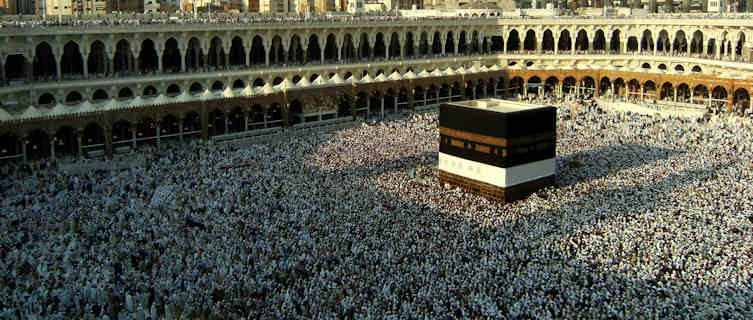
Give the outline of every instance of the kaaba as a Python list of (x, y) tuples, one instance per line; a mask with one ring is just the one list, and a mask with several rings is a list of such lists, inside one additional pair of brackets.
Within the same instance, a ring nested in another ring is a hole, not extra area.
[(446, 183), (496, 201), (509, 202), (520, 200), (542, 188), (555, 183), (556, 107), (536, 105), (496, 99), (481, 99), (476, 100), (445, 103), (440, 106), (440, 144), (438, 169), (441, 183)]

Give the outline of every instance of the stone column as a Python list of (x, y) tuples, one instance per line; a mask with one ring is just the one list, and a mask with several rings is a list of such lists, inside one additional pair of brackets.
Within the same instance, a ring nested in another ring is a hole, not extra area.
[(156, 142), (157, 150), (161, 149), (160, 148), (161, 140), (161, 128), (159, 123), (158, 122), (155, 129), (156, 131)]
[(179, 140), (182, 144), (183, 142), (183, 123), (184, 119), (179, 119)]
[(384, 101), (385, 103), (384, 96), (382, 95), (380, 95), (380, 118), (383, 119), (384, 119)]
[(51, 139), (49, 140), (50, 144), (51, 156), (51, 160), (53, 160), (54, 161), (56, 157), (55, 156), (55, 143), (54, 139)]
[(370, 97), (367, 94), (366, 101), (366, 114), (365, 119), (368, 119), (370, 113), (371, 101)]
[(105, 126), (104, 128), (105, 142), (105, 154), (106, 158), (111, 159), (112, 159), (113, 155), (112, 131), (112, 128), (109, 126)]
[(677, 102), (677, 100), (678, 88), (676, 87), (673, 88), (674, 90), (673, 102)]
[(88, 76), (88, 54), (84, 54), (82, 55), (83, 65), (83, 74), (84, 78), (87, 78)]
[(58, 61), (61, 63), (56, 64), (56, 72), (57, 80), (60, 81), (62, 80), (62, 67), (61, 69), (62, 61), (62, 52), (59, 51), (55, 58), (59, 60)]
[[(77, 134), (77, 144), (78, 142), (77, 149), (77, 157), (81, 158), (83, 157), (82, 146), (82, 138), (80, 134)], [(80, 133), (80, 130), (79, 131)]]
[(185, 57), (183, 51), (181, 50), (179, 50), (180, 62), (180, 66), (179, 64), (180, 70), (180, 72), (184, 72), (187, 70), (186, 65)]
[(132, 127), (131, 130), (132, 128), (131, 134), (132, 132), (132, 148), (135, 150), (137, 146), (137, 139), (136, 132), (136, 128)]
[(26, 164), (28, 161), (26, 149), (26, 138), (23, 138), (21, 146), (22, 148), (23, 162)]

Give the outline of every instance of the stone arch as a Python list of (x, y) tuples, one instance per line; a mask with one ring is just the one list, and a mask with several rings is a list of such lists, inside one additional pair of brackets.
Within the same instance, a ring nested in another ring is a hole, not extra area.
[(717, 86), (712, 89), (712, 99), (717, 100), (715, 101), (719, 104), (726, 104), (728, 100), (728, 96), (727, 89), (723, 86)]
[(73, 105), (81, 103), (83, 100), (83, 96), (77, 91), (72, 91), (67, 94), (65, 99), (65, 103), (69, 105)]
[(225, 69), (227, 65), (226, 56), (225, 50), (221, 38), (214, 36), (210, 41), (209, 48), (207, 54), (207, 65), (210, 70), (221, 70)]
[(35, 79), (44, 80), (52, 79), (56, 78), (57, 72), (57, 66), (56, 59), (53, 53), (52, 47), (48, 43), (43, 41), (36, 46), (35, 51), (33, 65), (33, 73)]
[(607, 77), (602, 77), (599, 83), (598, 89), (599, 95), (603, 95), (607, 93), (607, 92), (611, 90), (612, 86), (610, 79)]
[(659, 32), (659, 36), (657, 40), (657, 51), (664, 52), (666, 53), (671, 52), (671, 44), (672, 44), (670, 40), (668, 31), (666, 30), (662, 30)]
[(677, 97), (678, 101), (683, 102), (689, 102), (690, 97), (691, 95), (691, 91), (689, 85), (685, 83), (682, 83), (677, 86)]
[(563, 29), (560, 33), (557, 46), (558, 48), (558, 52), (571, 52), (572, 48), (572, 40), (570, 34), (570, 33), (567, 29)]
[[(55, 153), (56, 155), (65, 156), (72, 156), (78, 154), (78, 140), (76, 136), (76, 129), (70, 126), (65, 125), (57, 129), (56, 133), (53, 137)], [(0, 157), (4, 156), (0, 152)]]
[(675, 35), (675, 39), (673, 42), (673, 49), (672, 47), (673, 52), (677, 53), (686, 52), (688, 47), (687, 40), (685, 34), (683, 30), (678, 30)]
[(588, 51), (589, 49), (589, 41), (587, 32), (585, 30), (581, 29), (577, 34), (575, 46), (577, 51)]
[(165, 47), (162, 54), (162, 72), (180, 72), (182, 68), (181, 61), (181, 55), (178, 42), (175, 38), (169, 38), (165, 43)]
[(209, 114), (207, 120), (208, 120), (207, 127), (209, 136), (213, 136), (225, 134), (227, 133), (227, 120), (225, 116), (225, 112), (219, 109), (213, 109)]
[(151, 73), (159, 71), (159, 67), (158, 56), (154, 42), (150, 39), (144, 39), (141, 44), (141, 49), (139, 52), (138, 61), (139, 71), (143, 73)]
[(648, 80), (644, 82), (643, 87), (644, 97), (647, 98), (656, 98), (657, 96), (657, 87), (655, 82), (651, 80)]
[(82, 145), (89, 145), (87, 146), (99, 145), (99, 147), (94, 147), (101, 149), (103, 144), (105, 143), (105, 132), (103, 128), (99, 124), (95, 123), (90, 123), (86, 125), (81, 133), (82, 135)]
[(192, 37), (188, 42), (188, 46), (186, 50), (185, 59), (186, 71), (199, 71), (205, 67), (205, 60), (200, 40), (196, 37)]
[[(399, 36), (396, 32), (393, 32), (390, 38), (389, 53), (389, 57), (398, 57), (398, 59), (401, 55), (401, 46)], [(375, 55), (376, 57), (376, 53), (375, 51)]]
[(360, 37), (360, 39), (358, 51), (358, 60), (362, 60), (370, 58), (372, 54), (373, 48), (370, 48), (368, 37), (367, 33), (362, 33)]
[(667, 70), (667, 68), (666, 64), (662, 64), (664, 63), (660, 64), (656, 67), (660, 70)]
[(155, 97), (159, 95), (159, 92), (156, 87), (152, 86), (153, 85), (149, 85), (145, 87), (142, 92), (142, 97)]
[(166, 91), (166, 95), (169, 97), (173, 97), (181, 95), (181, 89), (179, 85), (177, 84), (171, 84), (167, 87)]
[(604, 31), (600, 29), (598, 29), (595, 33), (593, 41), (592, 49), (598, 51), (602, 51), (606, 50), (606, 41)]
[(536, 34), (534, 30), (528, 30), (526, 34), (526, 37), (523, 44), (524, 48), (522, 49), (526, 50), (533, 51), (537, 50), (538, 43), (537, 42)]
[(91, 99), (93, 103), (100, 103), (105, 101), (109, 99), (109, 94), (103, 89), (97, 89), (93, 94)]
[(703, 84), (698, 84), (693, 88), (692, 95), (693, 97), (692, 102), (698, 104), (706, 104), (708, 101), (709, 96), (709, 92), (708, 87), (707, 87)]
[(626, 88), (627, 88), (625, 81), (621, 78), (617, 77), (613, 82), (612, 85), (614, 89), (614, 95), (619, 96), (624, 96)]
[(361, 49), (354, 46), (353, 39), (351, 34), (345, 34), (342, 46), (340, 49), (341, 53), (341, 60), (346, 61), (350, 61), (358, 57), (356, 49)]
[(37, 104), (41, 106), (48, 105), (52, 105), (56, 104), (56, 99), (52, 94), (48, 93), (44, 93), (37, 99)]
[(162, 138), (162, 139), (166, 139), (166, 136), (175, 135), (180, 133), (180, 128), (181, 124), (176, 116), (172, 114), (166, 114), (163, 118), (159, 120), (160, 125), (159, 128)]
[(743, 51), (745, 40), (745, 36), (744, 32), (740, 31), (738, 35), (735, 47), (735, 54), (739, 57), (743, 57)]
[(542, 43), (542, 47), (541, 47), (544, 52), (553, 52), (554, 50), (555, 45), (553, 36), (553, 32), (548, 29), (544, 31), (543, 36)]
[(685, 70), (684, 66), (680, 64), (677, 64), (674, 68), (674, 70), (680, 72), (684, 72)]
[(329, 34), (326, 39), (324, 51), (324, 60), (330, 62), (334, 62), (338, 60), (338, 53), (337, 40), (335, 34)]
[(443, 53), (442, 50), (442, 44), (441, 33), (437, 31), (434, 34), (432, 44), (431, 52), (435, 55), (439, 55)]
[(632, 36), (628, 37), (628, 40), (626, 48), (627, 52), (637, 52), (639, 49), (639, 44), (636, 37), (635, 36)]
[(455, 45), (454, 34), (451, 30), (450, 32), (447, 32), (445, 40), (445, 53), (447, 54), (454, 55), (455, 53)]
[[(157, 125), (156, 121), (152, 118), (148, 116), (145, 116), (137, 122), (135, 127), (136, 137), (138, 139), (147, 139), (156, 137), (157, 133)], [(154, 143), (150, 140), (143, 141), (145, 140), (139, 141), (137, 140), (137, 143)]]
[(425, 56), (429, 55), (431, 49), (429, 44), (428, 37), (428, 33), (424, 31), (420, 33), (419, 37), (418, 50), (418, 55), (421, 56)]
[(22, 149), (21, 145), (23, 141), (19, 136), (14, 133), (10, 132), (5, 132), (0, 135), (0, 157), (7, 158), (21, 156)]
[(496, 35), (491, 37), (491, 44), (490, 49), (492, 53), (496, 53), (503, 52), (505, 47), (505, 43), (503, 37), (499, 35)]
[(193, 95), (198, 95), (203, 93), (204, 91), (204, 89), (202, 85), (198, 82), (193, 82), (189, 88), (189, 93)]
[(50, 139), (47, 133), (39, 129), (33, 131), (25, 137), (24, 142), (27, 146), (26, 147), (26, 155), (28, 159), (35, 160), (48, 158), (51, 154), (50, 143)]
[(257, 35), (252, 38), (251, 45), (249, 52), (249, 63), (252, 65), (264, 65), (267, 59), (266, 54), (266, 49), (265, 49), (262, 37)]
[(403, 45), (402, 56), (405, 57), (413, 57), (415, 56), (415, 52), (413, 34), (412, 32), (406, 32), (405, 42)]
[(640, 47), (640, 51), (643, 52), (653, 52), (654, 48), (654, 42), (651, 31), (647, 29), (643, 31), (641, 39)]
[(651, 69), (651, 65), (648, 63), (643, 63), (641, 67), (644, 69)]
[(555, 76), (549, 76), (545, 81), (545, 91), (546, 93), (550, 93), (556, 90), (556, 89), (559, 85), (559, 79)]
[(117, 42), (113, 62), (113, 72), (117, 74), (126, 74), (135, 71), (134, 62), (134, 58), (131, 49), (130, 44), (126, 39), (122, 39)]
[(576, 87), (576, 80), (575, 78), (571, 76), (567, 76), (562, 82), (562, 91), (565, 93), (573, 93)]
[(321, 62), (322, 58), (322, 54), (318, 35), (314, 34), (309, 36), (307, 49), (306, 50), (306, 63), (317, 63)]
[(702, 54), (703, 52), (703, 42), (704, 44), (703, 34), (700, 30), (696, 30), (693, 34), (692, 39), (690, 45), (690, 52), (693, 54)]
[(252, 87), (256, 88), (260, 88), (265, 86), (266, 83), (264, 79), (260, 78), (257, 78), (253, 81), (252, 86)]
[(702, 72), (702, 68), (700, 66), (696, 65), (692, 67), (691, 71), (694, 72), (698, 73)]
[(709, 38), (711, 39), (708, 39), (706, 47), (706, 55), (709, 57), (714, 57), (717, 51), (716, 40), (713, 38)]
[(239, 89), (243, 89), (246, 87), (246, 83), (242, 80), (240, 79), (238, 79), (234, 81), (232, 85), (232, 89), (235, 90)]
[(189, 111), (184, 117), (182, 121), (183, 130), (183, 134), (194, 133), (199, 133), (202, 129), (201, 121), (200, 116), (197, 112), (193, 111)]
[(750, 96), (748, 91), (744, 88), (739, 88), (734, 91), (733, 100), (733, 104), (736, 110), (742, 111), (747, 110), (750, 106)]
[(134, 95), (131, 89), (127, 87), (125, 87), (120, 90), (119, 89), (118, 98), (121, 99), (130, 99), (134, 98)]
[(246, 64), (246, 52), (244, 44), (243, 39), (236, 35), (232, 40), (229, 55), (229, 65), (234, 67), (245, 66)]
[(83, 75), (83, 60), (78, 43), (70, 41), (65, 44), (62, 57), (60, 63), (61, 73), (64, 77), (69, 77), (79, 75), (79, 76)]
[(235, 133), (244, 131), (246, 126), (245, 121), (245, 117), (246, 117), (245, 113), (241, 107), (234, 107), (228, 115), (227, 128), (229, 133)]
[(511, 30), (507, 40), (506, 46), (507, 52), (516, 52), (520, 50), (520, 40), (518, 32), (516, 29), (512, 29), (514, 30)]
[(111, 131), (112, 135), (112, 142), (115, 143), (131, 140), (133, 137), (133, 129), (132, 124), (128, 121), (122, 119), (114, 123)]
[(219, 93), (225, 90), (225, 84), (221, 81), (218, 80), (214, 82), (213, 83), (211, 86), (211, 91), (215, 93)]
[(468, 45), (467, 33), (464, 31), (460, 31), (458, 35), (457, 52), (460, 55), (466, 55), (470, 53), (469, 50), (470, 52)]
[(622, 48), (621, 43), (621, 31), (619, 30), (614, 30), (610, 39), (609, 48), (610, 51), (616, 53), (620, 52)]
[(482, 45), (479, 40), (479, 33), (476, 29), (475, 31), (471, 32), (470, 47), (470, 53), (473, 54), (477, 54), (482, 52)]
[(4, 63), (5, 79), (9, 81), (20, 81), (26, 79), (27, 65), (28, 63), (26, 58), (21, 54), (14, 54), (8, 55)]
[(269, 56), (269, 63), (273, 65), (277, 65), (281, 64), (286, 61), (286, 56), (285, 49), (282, 37), (276, 34), (272, 39), (271, 45), (268, 56)]
[(661, 86), (659, 99), (664, 100), (673, 100), (674, 98), (674, 87), (672, 83), (670, 82), (666, 82)]

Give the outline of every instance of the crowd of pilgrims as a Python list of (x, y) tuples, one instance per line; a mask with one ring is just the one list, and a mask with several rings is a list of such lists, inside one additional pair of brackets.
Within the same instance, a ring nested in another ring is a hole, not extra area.
[(493, 202), (439, 182), (436, 169), (439, 135), (437, 114), (413, 115), (363, 123), (340, 131), (279, 140), (268, 144), (221, 147), (199, 141), (183, 144), (163, 144), (160, 150), (142, 149), (130, 168), (119, 170), (85, 170), (74, 173), (53, 165), (25, 170), (3, 169), (0, 211), (0, 319), (113, 319), (402, 318), (674, 318), (753, 319), (753, 184), (751, 178), (753, 124), (750, 119), (725, 115), (690, 118), (620, 112), (605, 108), (588, 99), (547, 100), (558, 105), (556, 185), (539, 191), (524, 200), (508, 204)]

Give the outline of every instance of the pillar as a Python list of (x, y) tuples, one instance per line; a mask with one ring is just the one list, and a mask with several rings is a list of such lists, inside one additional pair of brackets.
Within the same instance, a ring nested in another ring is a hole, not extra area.
[(135, 150), (137, 146), (137, 143), (136, 128), (131, 127), (132, 139), (132, 148)]
[(248, 121), (249, 123), (248, 117), (248, 113), (244, 112), (244, 131), (248, 131)]
[(156, 130), (156, 142), (157, 150), (161, 149), (160, 148), (161, 136), (161, 128), (159, 123), (157, 123)]
[[(77, 134), (77, 155), (79, 158), (83, 157), (82, 148), (82, 138), (80, 134)], [(79, 131), (80, 133), (80, 130)]]
[(676, 87), (673, 88), (674, 90), (673, 102), (677, 102), (677, 100), (678, 88)]
[[(104, 128), (105, 142), (105, 155), (107, 159), (112, 159), (113, 155), (112, 133), (112, 128), (109, 126), (105, 126)], [(134, 133), (135, 135), (135, 131), (133, 131)]]
[(384, 96), (382, 95), (380, 95), (380, 118), (383, 119), (384, 119)]
[(692, 104), (694, 101), (694, 88), (691, 88), (690, 103)]
[(26, 138), (23, 138), (22, 143), (22, 148), (23, 162), (26, 163), (28, 162), (27, 154), (26, 149)]
[(184, 121), (183, 119), (179, 119), (180, 123), (179, 124), (179, 140), (182, 144), (183, 142), (183, 129)]
[(54, 139), (51, 139), (49, 140), (51, 152), (51, 158), (54, 162), (55, 158), (55, 143)]
[(368, 119), (369, 114), (370, 114), (371, 100), (369, 96), (367, 94), (366, 103), (366, 114), (365, 118)]
[[(88, 77), (88, 56), (89, 55), (86, 54), (82, 55), (83, 61), (83, 74), (84, 78)], [(1, 67), (0, 69), (2, 69)]]

